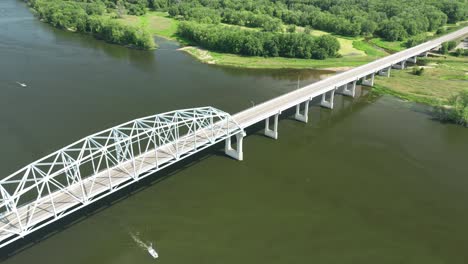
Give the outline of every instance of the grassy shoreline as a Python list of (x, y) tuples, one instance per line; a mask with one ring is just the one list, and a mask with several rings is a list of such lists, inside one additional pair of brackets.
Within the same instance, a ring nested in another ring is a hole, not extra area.
[(399, 71), (392, 71), (392, 76), (389, 78), (378, 76), (371, 93), (378, 94), (386, 94), (400, 98), (404, 100), (425, 104), (433, 107), (432, 113), (437, 119), (463, 125), (468, 127), (468, 66), (468, 57), (462, 57), (444, 56), (446, 57), (431, 58), (427, 59), (427, 63), (424, 67), (424, 72), (422, 76), (413, 75), (411, 68)]
[(468, 58), (464, 57), (444, 56), (446, 57), (428, 58), (425, 66), (421, 66), (425, 69), (423, 76), (418, 76), (412, 73), (412, 67), (402, 70), (392, 70), (390, 78), (378, 76), (376, 79), (375, 91), (379, 93), (386, 93), (407, 100), (426, 104), (434, 106), (448, 105), (451, 98), (463, 90), (467, 90), (468, 76)]
[(322, 69), (336, 71), (342, 71), (368, 63), (378, 58), (379, 57), (359, 56), (336, 58), (331, 58), (323, 60), (303, 59), (277, 57), (267, 58), (262, 57), (246, 56), (208, 51), (197, 47), (187, 46), (179, 49), (189, 54), (201, 62), (208, 64), (212, 64), (216, 65), (252, 69)]
[[(334, 35), (340, 43), (341, 47), (340, 52), (343, 56), (340, 58), (329, 58), (324, 60), (304, 59), (277, 57), (254, 57), (209, 51), (198, 47), (191, 46), (183, 39), (177, 36), (177, 28), (179, 21), (169, 16), (166, 12), (151, 11), (142, 16), (126, 16), (120, 20), (121, 23), (140, 26), (148, 28), (152, 34), (168, 39), (176, 41), (184, 46), (181, 50), (189, 54), (201, 62), (215, 65), (244, 68), (252, 68), (275, 69), (281, 68), (294, 69), (327, 69), (337, 71), (345, 70), (365, 64), (381, 57), (388, 55), (388, 53), (372, 44), (365, 42), (363, 38), (351, 38)], [(319, 36), (330, 33), (313, 29), (310, 35)], [(304, 29), (298, 28), (298, 32)]]

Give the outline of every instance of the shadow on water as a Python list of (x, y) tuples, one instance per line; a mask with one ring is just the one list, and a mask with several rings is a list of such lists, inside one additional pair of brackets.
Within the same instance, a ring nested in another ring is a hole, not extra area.
[[(170, 166), (103, 198), (87, 206), (28, 235), (24, 238), (16, 241), (0, 249), (0, 261), (4, 261), (30, 248), (72, 226), (128, 198), (188, 168), (194, 164), (202, 161), (214, 156), (221, 156), (228, 158), (224, 153), (224, 141), (205, 149)], [(319, 108), (319, 117), (311, 119), (311, 124), (319, 124), (322, 122), (337, 123), (353, 113), (362, 110), (380, 97), (374, 96), (369, 96), (368, 89), (361, 89), (359, 86), (357, 97), (353, 98), (342, 96), (335, 96), (335, 106), (334, 110)], [(246, 129), (248, 136), (263, 136), (264, 122), (259, 122)], [(279, 120), (289, 120), (294, 119), (295, 108), (290, 108), (280, 115)], [(310, 104), (311, 107), (320, 107), (320, 102), (321, 96), (315, 98)], [(309, 113), (311, 116), (312, 109)]]
[(51, 237), (72, 226), (118, 203), (123, 200), (140, 192), (188, 168), (193, 164), (200, 162), (212, 156), (224, 156), (223, 148), (224, 141), (197, 153), (145, 178), (92, 203), (87, 206), (60, 219), (28, 235), (24, 238), (16, 241), (0, 249), (0, 261), (4, 261)]
[(157, 63), (155, 51), (148, 51), (128, 48), (114, 44), (110, 44), (91, 35), (82, 33), (75, 33), (51, 27), (53, 26), (46, 25), (53, 33), (56, 42), (62, 46), (70, 46), (89, 49), (102, 53), (114, 59), (127, 61), (139, 69), (148, 72), (155, 71)]
[(302, 80), (307, 79), (318, 80), (326, 78), (337, 73), (329, 70), (307, 69), (250, 69), (247, 71), (243, 68), (225, 66), (215, 65), (208, 65), (214, 68), (219, 69), (228, 74), (234, 76), (256, 76), (272, 78), (275, 80), (283, 80), (294, 81), (298, 80), (298, 76)]

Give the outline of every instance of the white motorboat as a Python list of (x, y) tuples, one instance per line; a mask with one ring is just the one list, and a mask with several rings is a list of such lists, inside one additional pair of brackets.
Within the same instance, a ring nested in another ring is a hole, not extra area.
[(158, 257), (158, 254), (154, 248), (153, 247), (152, 243), (150, 243), (150, 247), (149, 245), (147, 249), (149, 254), (155, 259), (159, 258)]
[(16, 82), (17, 84), (23, 87), (27, 87), (28, 86), (24, 83)]

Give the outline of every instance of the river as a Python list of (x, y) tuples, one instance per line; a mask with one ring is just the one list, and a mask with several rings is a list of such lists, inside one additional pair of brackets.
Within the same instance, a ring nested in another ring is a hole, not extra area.
[[(137, 241), (154, 244), (160, 256), (159, 263), (270, 263), (466, 263), (468, 259), (468, 190), (467, 129), (433, 120), (426, 106), (404, 102), (389, 96), (372, 97), (368, 94), (354, 100), (337, 96), (335, 110), (322, 109), (315, 104), (310, 109), (309, 123), (305, 124), (292, 120), (290, 113), (284, 113), (279, 125), (279, 137), (277, 141), (261, 136), (261, 125), (251, 128), (244, 142), (244, 161), (239, 162), (223, 156), (223, 145), (218, 145), (166, 170), (91, 207), (33, 235), (0, 252), (0, 259), (7, 263), (155, 263)], [(135, 118), (176, 109), (210, 105), (232, 113), (295, 89), (299, 77), (301, 86), (333, 74), (325, 71), (269, 70), (245, 70), (204, 65), (178, 50), (175, 43), (158, 38), (160, 49), (150, 52), (136, 51), (98, 41), (90, 37), (55, 29), (37, 20), (20, 0), (1, 0), (0, 6), (0, 177), (4, 177), (33, 161), (85, 136)], [(27, 83), (23, 88), (15, 82)]]

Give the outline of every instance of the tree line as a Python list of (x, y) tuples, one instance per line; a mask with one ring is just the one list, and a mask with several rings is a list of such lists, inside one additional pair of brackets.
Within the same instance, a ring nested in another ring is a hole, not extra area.
[(413, 0), (409, 1), (395, 0), (344, 0), (340, 1), (306, 0), (299, 1), (283, 0), (151, 0), (153, 8), (168, 10), (171, 16), (187, 20), (193, 20), (203, 23), (217, 23), (222, 22), (237, 25), (262, 28), (266, 31), (281, 30), (281, 23), (315, 28), (329, 32), (346, 36), (375, 36), (391, 41), (400, 40), (443, 27), (447, 22), (454, 23), (468, 19), (468, 2), (464, 0)]
[(122, 24), (108, 16), (105, 16), (109, 9), (112, 9), (118, 2), (96, 0), (88, 2), (85, 0), (72, 0), (68, 1), (62, 0), (29, 0), (28, 2), (42, 20), (58, 28), (66, 29), (72, 31), (87, 33), (91, 34), (97, 38), (104, 40), (108, 42), (132, 47), (140, 49), (152, 49), (156, 47), (153, 37), (146, 29), (138, 27)]
[(183, 38), (195, 44), (207, 49), (222, 52), (251, 56), (277, 57), (277, 56), (294, 58), (315, 59), (323, 59), (337, 56), (340, 45), (336, 38), (329, 35), (325, 35), (318, 37), (313, 37), (310, 35), (298, 33), (277, 33), (249, 30), (245, 30), (235, 27), (211, 24), (201, 24), (190, 22), (181, 22), (178, 28), (178, 34)]

